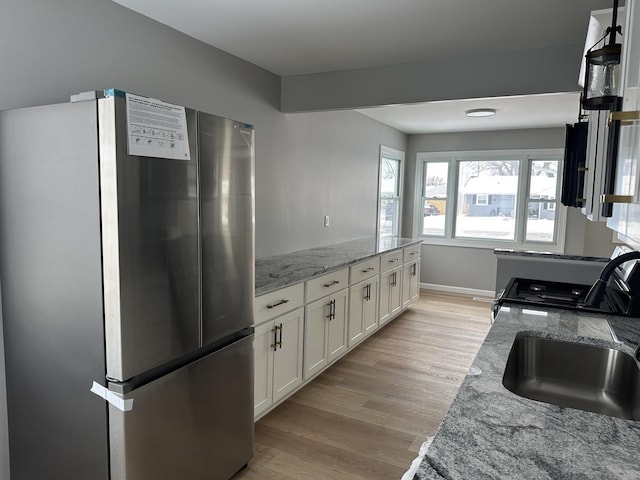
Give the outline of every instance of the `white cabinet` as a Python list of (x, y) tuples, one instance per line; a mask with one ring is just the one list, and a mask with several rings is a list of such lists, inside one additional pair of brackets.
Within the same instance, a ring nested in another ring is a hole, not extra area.
[(404, 264), (403, 269), (402, 292), (402, 307), (403, 309), (407, 307), (419, 297), (420, 283), (420, 258)]
[(606, 173), (607, 152), (609, 140), (609, 110), (602, 111), (593, 111), (589, 112), (588, 136), (585, 167), (586, 167), (584, 182), (583, 196), (584, 200), (580, 211), (591, 221), (605, 221), (606, 217), (603, 214), (603, 210), (602, 192), (606, 191), (605, 181)]
[(257, 297), (254, 302), (254, 316), (256, 323), (254, 339), (254, 417), (258, 417), (265, 412), (273, 405), (301, 385), (302, 381), (303, 356), (304, 302), (304, 284), (299, 283)]
[(295, 309), (304, 305), (304, 283), (299, 283), (256, 297), (254, 301), (254, 316), (255, 324), (259, 325), (282, 314)]
[(351, 266), (313, 277), (303, 283), (291, 285), (254, 298), (254, 314), (256, 324), (254, 340), (254, 418), (259, 418), (377, 329), (410, 305), (419, 296), (420, 244), (376, 255)]
[(381, 255), (381, 264), (380, 271), (383, 272), (402, 265), (403, 261), (403, 250), (397, 250)]
[(350, 286), (376, 275), (380, 272), (380, 256), (375, 257), (370, 259), (363, 262), (361, 262), (350, 267), (349, 270)]
[(621, 116), (625, 119), (621, 122), (614, 195), (627, 198), (631, 203), (618, 203), (614, 200), (612, 217), (607, 220), (607, 226), (621, 234), (628, 243), (640, 245), (640, 176), (638, 167), (640, 162), (640, 12), (640, 2), (636, 0), (625, 1), (626, 19), (623, 31), (622, 63), (623, 75), (623, 103)]
[(349, 349), (378, 328), (378, 305), (379, 277), (377, 275), (366, 280), (360, 282), (350, 287), (350, 298), (348, 340)]
[(347, 351), (347, 340), (348, 290), (346, 288), (308, 304), (305, 308), (304, 353), (304, 379), (307, 380), (322, 370), (329, 364)]
[(349, 273), (349, 269), (346, 268), (316, 277), (306, 282), (306, 303), (308, 303), (336, 292), (348, 286)]
[(403, 268), (399, 266), (380, 275), (380, 291), (379, 314), (379, 326), (383, 325), (402, 311), (402, 295), (401, 297), (402, 274)]
[(256, 327), (254, 339), (254, 417), (257, 417), (264, 412), (273, 404), (283, 398), (302, 384), (303, 346), (304, 312), (303, 307), (298, 309)]

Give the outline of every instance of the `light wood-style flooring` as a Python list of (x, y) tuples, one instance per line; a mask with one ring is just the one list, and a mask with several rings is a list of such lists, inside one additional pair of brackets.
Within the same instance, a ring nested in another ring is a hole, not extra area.
[(255, 424), (255, 455), (248, 467), (237, 475), (233, 480), (399, 480), (411, 464), (424, 440), (436, 432), (490, 327), (490, 303), (477, 301), (467, 296), (422, 291), (419, 299), (411, 308), (382, 328), (279, 406)]

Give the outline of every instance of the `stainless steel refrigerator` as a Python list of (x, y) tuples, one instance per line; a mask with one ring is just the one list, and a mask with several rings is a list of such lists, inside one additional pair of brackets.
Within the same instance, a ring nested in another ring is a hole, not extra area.
[[(131, 127), (135, 123), (124, 93), (110, 89), (105, 98), (0, 112), (0, 269), (9, 426), (11, 479), (111, 479), (115, 480), (176, 479), (228, 479), (248, 462), (253, 453), (253, 373), (254, 219), (254, 127), (190, 109), (182, 109), (187, 130), (185, 159), (133, 154)], [(173, 135), (172, 125), (162, 128), (166, 118), (160, 118), (152, 135)]]

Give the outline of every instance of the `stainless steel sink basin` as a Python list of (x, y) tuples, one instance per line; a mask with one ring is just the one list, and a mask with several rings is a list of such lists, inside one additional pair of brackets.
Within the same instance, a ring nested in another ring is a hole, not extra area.
[(640, 420), (640, 369), (632, 356), (624, 352), (609, 348), (531, 336), (519, 336), (514, 342), (506, 366), (503, 378), (503, 385), (512, 392), (524, 397), (565, 407), (569, 407), (634, 420)]

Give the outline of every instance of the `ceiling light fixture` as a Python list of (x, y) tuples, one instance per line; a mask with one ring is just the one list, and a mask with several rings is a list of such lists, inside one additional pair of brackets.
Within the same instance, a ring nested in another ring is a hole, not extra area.
[[(589, 49), (585, 56), (586, 62), (584, 88), (582, 95), (582, 107), (586, 110), (594, 110), (617, 109), (620, 71), (621, 44), (616, 42), (616, 33), (622, 34), (621, 27), (617, 25), (617, 16), (618, 0), (614, 0), (612, 16), (612, 25), (606, 29), (604, 36)], [(609, 36), (609, 42), (603, 47), (596, 49), (595, 48)]]
[(473, 109), (465, 111), (465, 115), (468, 117), (487, 117), (492, 116), (496, 114), (496, 109), (490, 108), (480, 108), (476, 109)]

